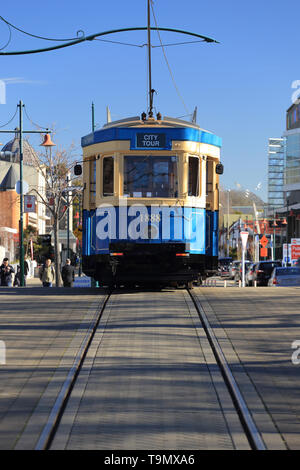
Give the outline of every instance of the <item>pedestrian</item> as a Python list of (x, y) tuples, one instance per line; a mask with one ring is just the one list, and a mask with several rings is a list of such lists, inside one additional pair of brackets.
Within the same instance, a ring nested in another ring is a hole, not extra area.
[(4, 258), (3, 260), (3, 264), (0, 266), (0, 270), (1, 286), (13, 287), (12, 286), (12, 274), (16, 272), (15, 271), (12, 265), (9, 264), (9, 262), (8, 258)]
[(64, 267), (62, 269), (62, 274), (63, 286), (66, 287), (73, 287), (73, 284), (75, 276), (75, 270), (74, 266), (71, 265), (71, 261), (70, 259), (66, 259), (66, 263)]
[(17, 265), (17, 272), (16, 272), (14, 281), (13, 286), (15, 287), (19, 287), (21, 283), (21, 276), (20, 267), (21, 266)]
[[(13, 285), (15, 288), (15, 286), (19, 287), (21, 284), (21, 270), (19, 265), (17, 265), (17, 272), (16, 272), (14, 281)], [(25, 259), (24, 262), (24, 286), (26, 286), (26, 283), (27, 275), (29, 271), (29, 266), (27, 261)]]
[(52, 287), (52, 285), (55, 279), (55, 271), (54, 267), (51, 263), (51, 259), (47, 259), (45, 263), (40, 269), (39, 273), (39, 277), (43, 284), (43, 287)]
[(26, 286), (26, 282), (27, 276), (29, 272), (29, 264), (27, 260), (24, 260), (24, 286)]

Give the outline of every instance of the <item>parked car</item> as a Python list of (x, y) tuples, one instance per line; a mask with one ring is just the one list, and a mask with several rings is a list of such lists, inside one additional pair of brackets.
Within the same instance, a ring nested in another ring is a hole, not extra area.
[(277, 267), (273, 269), (271, 276), (268, 282), (269, 287), (270, 286), (300, 286), (300, 267)]
[[(240, 281), (238, 280), (242, 280), (242, 262), (240, 262), (239, 266), (235, 274), (235, 281), (238, 282)], [(248, 268), (248, 267), (251, 263), (251, 261), (247, 260), (245, 260), (245, 276)]]
[(232, 258), (230, 257), (226, 257), (228, 258), (219, 258), (218, 263), (218, 275), (223, 276), (228, 276), (229, 274), (229, 267), (232, 262)]
[(247, 265), (247, 267), (245, 275), (245, 282), (246, 286), (252, 286), (253, 284), (253, 280), (256, 263), (251, 263)]
[(235, 277), (237, 270), (238, 270), (241, 263), (242, 262), (238, 260), (236, 260), (232, 262), (229, 268), (229, 276), (231, 280), (235, 279)]
[(267, 286), (273, 270), (274, 268), (283, 266), (281, 261), (262, 261), (256, 264), (253, 276), (253, 282), (255, 282), (256, 281), (258, 286)]

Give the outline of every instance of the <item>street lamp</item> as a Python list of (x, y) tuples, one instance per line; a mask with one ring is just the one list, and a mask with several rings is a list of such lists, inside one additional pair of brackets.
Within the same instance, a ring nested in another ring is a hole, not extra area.
[(227, 192), (227, 257), (229, 257), (229, 225), (229, 214), (230, 196), (230, 189), (228, 189)]
[[(26, 131), (23, 130), (23, 109), (25, 106), (21, 99), (17, 106), (19, 109), (19, 144), (20, 160), (19, 164), (20, 174), (20, 209), (19, 232), (20, 258), (20, 286), (25, 286), (24, 273), (24, 249), (23, 242), (24, 244), (23, 221), (24, 210), (23, 195), (23, 133), (31, 133), (44, 134), (46, 131), (36, 131), (32, 130)], [(16, 129), (12, 130), (0, 130), (0, 133), (16, 133)], [(49, 134), (51, 132), (47, 130)]]

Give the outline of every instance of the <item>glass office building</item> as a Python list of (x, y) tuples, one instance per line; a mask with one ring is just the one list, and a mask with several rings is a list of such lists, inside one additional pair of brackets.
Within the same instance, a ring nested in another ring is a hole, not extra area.
[(285, 157), (285, 138), (270, 138), (268, 145), (268, 212), (272, 212), (279, 208), (283, 207), (285, 199), (284, 196)]
[(291, 201), (300, 203), (300, 104), (294, 103), (287, 111), (287, 129), (284, 135), (286, 140), (285, 163), (285, 184), (284, 189)]

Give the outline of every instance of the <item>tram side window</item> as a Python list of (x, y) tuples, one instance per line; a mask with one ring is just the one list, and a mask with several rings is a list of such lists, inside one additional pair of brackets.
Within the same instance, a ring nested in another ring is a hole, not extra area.
[(189, 165), (188, 186), (188, 196), (199, 196), (199, 176), (200, 178), (199, 171), (199, 158), (197, 157), (189, 157)]
[(104, 158), (103, 159), (103, 196), (112, 196), (114, 193), (114, 161), (113, 157), (106, 157)]
[(211, 193), (213, 192), (213, 175), (214, 177), (213, 170), (213, 162), (209, 160), (207, 160), (206, 163), (206, 194), (207, 196)]
[(90, 164), (90, 203), (95, 203), (96, 197), (96, 160), (93, 160)]

